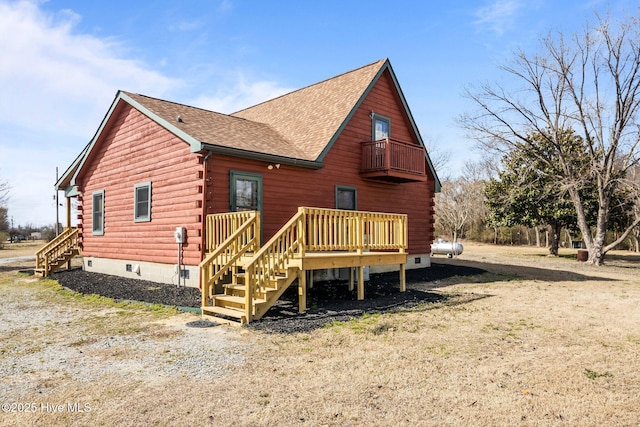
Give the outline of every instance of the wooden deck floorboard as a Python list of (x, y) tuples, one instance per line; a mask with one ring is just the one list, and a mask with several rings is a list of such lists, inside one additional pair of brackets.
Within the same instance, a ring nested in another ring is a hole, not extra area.
[(407, 254), (396, 252), (365, 252), (361, 253), (351, 252), (306, 252), (303, 257), (297, 256), (293, 261), (297, 267), (303, 270), (310, 270), (330, 268), (358, 267), (363, 266), (394, 264), (406, 264), (407, 260)]

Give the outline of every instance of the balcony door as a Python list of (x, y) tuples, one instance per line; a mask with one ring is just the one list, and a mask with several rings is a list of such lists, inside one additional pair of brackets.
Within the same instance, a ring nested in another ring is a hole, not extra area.
[(374, 113), (372, 116), (372, 140), (377, 141), (385, 139), (390, 137), (390, 119), (384, 116), (379, 115)]

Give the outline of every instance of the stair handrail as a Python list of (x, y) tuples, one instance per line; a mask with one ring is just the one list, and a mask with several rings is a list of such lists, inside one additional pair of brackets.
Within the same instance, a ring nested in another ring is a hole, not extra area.
[(201, 275), (202, 306), (208, 305), (207, 300), (213, 297), (213, 291), (215, 286), (221, 278), (227, 274), (235, 264), (238, 259), (248, 252), (257, 251), (259, 244), (259, 212), (253, 211), (248, 219), (247, 219), (221, 243), (210, 253), (203, 260), (199, 265)]
[(45, 269), (44, 276), (47, 276), (50, 271), (50, 261), (56, 259), (70, 248), (78, 248), (78, 228), (67, 227), (57, 236), (37, 251), (35, 255), (36, 260), (36, 269)]
[(304, 208), (300, 207), (297, 214), (292, 217), (271, 239), (256, 252), (245, 268), (246, 272), (245, 309), (246, 322), (250, 322), (253, 317), (253, 299), (255, 294), (264, 287), (267, 282), (276, 278), (276, 273), (288, 270), (288, 260), (294, 256), (302, 247), (301, 241), (304, 241), (305, 217)]

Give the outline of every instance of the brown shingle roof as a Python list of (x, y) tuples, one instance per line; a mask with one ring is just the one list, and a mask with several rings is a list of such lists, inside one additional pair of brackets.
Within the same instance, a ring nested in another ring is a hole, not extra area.
[(175, 103), (137, 94), (122, 92), (126, 95), (154, 114), (202, 143), (214, 145), (222, 147), (294, 158), (305, 158), (305, 153), (289, 142), (281, 135), (268, 125), (181, 104)]
[(244, 118), (256, 122), (268, 124), (286, 139), (299, 148), (304, 154), (304, 160), (317, 160), (331, 140), (336, 134), (382, 67), (386, 63), (384, 59), (332, 78), (234, 113), (231, 116)]
[[(349, 119), (382, 71), (389, 69), (395, 82), (395, 78), (387, 58), (365, 66), (229, 115), (222, 114), (202, 109), (136, 94), (120, 91), (91, 141), (57, 183), (57, 187), (75, 185), (75, 178), (86, 161), (111, 115), (121, 100), (130, 104), (190, 144), (192, 151), (215, 150), (219, 146), (222, 153), (274, 160), (291, 159), (291, 164), (302, 165), (313, 168), (322, 166), (322, 159), (337, 137), (342, 127)], [(436, 191), (439, 191), (439, 182), (427, 155), (427, 160), (436, 180)], [(416, 133), (417, 129), (400, 92), (400, 94)]]
[(248, 108), (232, 114), (227, 115), (132, 93), (122, 92), (163, 120), (203, 143), (228, 148), (309, 161), (316, 161), (339, 130), (386, 61), (381, 60), (376, 62)]

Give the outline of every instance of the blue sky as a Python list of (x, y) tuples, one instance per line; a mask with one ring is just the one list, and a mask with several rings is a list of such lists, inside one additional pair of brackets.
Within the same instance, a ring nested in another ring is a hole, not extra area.
[(0, 178), (10, 182), (9, 216), (16, 224), (46, 225), (55, 223), (54, 183), (56, 166), (63, 172), (93, 136), (119, 88), (120, 89), (227, 113), (381, 59), (389, 58), (423, 138), (439, 150), (451, 152), (451, 159), (441, 176), (459, 174), (465, 162), (477, 158), (474, 146), (455, 125), (455, 118), (472, 107), (461, 95), (464, 86), (500, 79), (498, 66), (505, 63), (517, 48), (534, 53), (539, 36), (551, 31), (570, 33), (580, 30), (596, 11), (604, 13), (608, 7), (613, 17), (636, 12), (637, 2), (630, 0), (595, 1), (555, 0), (404, 1), (352, 0), (293, 1), (227, 0), (193, 1), (10, 1), (0, 0)]

